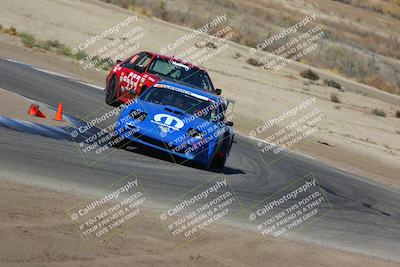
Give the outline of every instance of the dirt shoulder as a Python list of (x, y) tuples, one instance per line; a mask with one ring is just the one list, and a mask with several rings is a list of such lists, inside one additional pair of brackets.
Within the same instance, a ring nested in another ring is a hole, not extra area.
[(0, 34), (0, 46), (1, 56), (7, 58), (33, 65), (33, 66), (62, 74), (78, 80), (85, 80), (86, 82), (101, 86), (105, 86), (105, 79), (104, 74), (93, 70), (86, 70), (83, 77), (83, 71), (77, 62), (72, 59), (48, 53), (44, 53), (25, 48), (18, 37), (9, 36), (4, 34)]
[(0, 266), (133, 266), (206, 266), (265, 266), (266, 262), (270, 266), (395, 266), (399, 264), (360, 255), (338, 251), (298, 242), (279, 241), (273, 244), (252, 232), (225, 226), (219, 225), (208, 231), (202, 238), (198, 239), (189, 246), (177, 249), (163, 228), (157, 216), (152, 215), (143, 219), (140, 223), (125, 229), (103, 243), (89, 250), (82, 245), (77, 232), (72, 223), (71, 219), (66, 216), (65, 211), (84, 200), (73, 195), (29, 185), (25, 185), (7, 181), (2, 178), (0, 182), (0, 239)]

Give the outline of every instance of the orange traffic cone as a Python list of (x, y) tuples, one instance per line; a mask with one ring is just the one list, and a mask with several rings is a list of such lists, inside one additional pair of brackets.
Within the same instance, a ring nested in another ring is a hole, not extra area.
[(58, 107), (58, 109), (56, 115), (55, 114), (54, 120), (59, 121), (63, 121), (62, 114), (63, 107), (61, 102), (59, 102)]
[(28, 113), (29, 115), (34, 116), (36, 115), (38, 109), (38, 105), (31, 104), (30, 109), (29, 107)]
[(46, 117), (39, 109), (39, 106), (37, 105), (31, 104), (30, 109), (29, 107), (28, 113), (29, 115), (43, 118), (47, 118)]

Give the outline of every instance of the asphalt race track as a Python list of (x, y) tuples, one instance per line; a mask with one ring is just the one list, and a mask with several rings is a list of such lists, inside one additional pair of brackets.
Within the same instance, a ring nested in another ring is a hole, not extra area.
[[(237, 134), (226, 168), (222, 171), (240, 200), (244, 208), (248, 208), (289, 184), (310, 173), (316, 177), (333, 208), (332, 212), (298, 232), (295, 236), (325, 245), (330, 245), (400, 261), (400, 193), (394, 190), (373, 184), (358, 176), (337, 169), (296, 153), (292, 153), (267, 167), (253, 147), (251, 139)], [(59, 140), (0, 127), (0, 167), (3, 175), (10, 179), (29, 179), (30, 183), (44, 184), (81, 192), (85, 190), (102, 190), (122, 177), (132, 173), (138, 177), (152, 202), (157, 203), (168, 203), (207, 180), (221, 174), (190, 166), (177, 164), (165, 159), (156, 153), (130, 148), (126, 150), (118, 149), (106, 157), (89, 166), (83, 161), (73, 142), (65, 140)], [(104, 92), (95, 88), (67, 78), (43, 72), (26, 65), (0, 59), (0, 87), (54, 107), (62, 100), (65, 112), (73, 116), (82, 117), (104, 106)], [(245, 210), (234, 222), (252, 228)], [(274, 157), (268, 154), (262, 155), (267, 162)], [(326, 205), (323, 209), (329, 210)]]

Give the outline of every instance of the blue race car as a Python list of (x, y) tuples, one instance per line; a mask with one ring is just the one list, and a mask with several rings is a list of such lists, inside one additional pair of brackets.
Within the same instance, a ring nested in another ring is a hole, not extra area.
[(155, 84), (123, 110), (115, 126), (115, 133), (125, 146), (128, 142), (133, 141), (171, 154), (197, 163), (209, 168), (223, 168), (232, 146), (234, 134), (232, 129), (233, 123), (227, 120), (227, 105), (224, 99), (211, 93), (189, 87), (169, 81), (164, 80)]

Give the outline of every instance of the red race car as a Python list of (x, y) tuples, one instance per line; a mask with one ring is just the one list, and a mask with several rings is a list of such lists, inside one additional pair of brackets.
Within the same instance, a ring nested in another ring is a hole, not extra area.
[(130, 57), (123, 61), (118, 60), (116, 65), (110, 71), (106, 79), (105, 102), (110, 105), (117, 106), (122, 103), (125, 103), (138, 96), (154, 84), (161, 80), (168, 80), (195, 88), (214, 93), (218, 95), (221, 94), (221, 89), (215, 89), (208, 74), (205, 70), (191, 64), (178, 59), (149, 52), (140, 52)]

